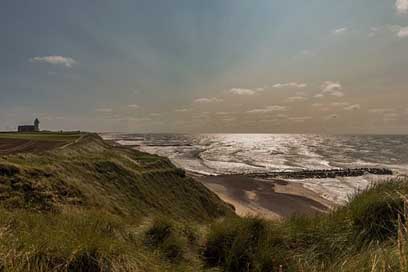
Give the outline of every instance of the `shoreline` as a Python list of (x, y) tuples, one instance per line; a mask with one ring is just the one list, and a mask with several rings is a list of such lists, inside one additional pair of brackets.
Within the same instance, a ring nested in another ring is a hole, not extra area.
[(240, 216), (259, 216), (273, 220), (280, 220), (295, 215), (314, 215), (328, 212), (336, 205), (325, 198), (323, 198), (316, 193), (302, 186), (301, 184), (277, 179), (273, 180), (266, 180), (243, 175), (202, 176), (195, 173), (188, 172), (188, 175), (200, 182), (210, 190), (218, 195), (223, 201), (234, 206), (236, 214)]

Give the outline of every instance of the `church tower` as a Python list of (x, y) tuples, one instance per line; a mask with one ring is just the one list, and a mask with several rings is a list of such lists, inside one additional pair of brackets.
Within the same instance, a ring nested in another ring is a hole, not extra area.
[(36, 132), (40, 131), (40, 126), (39, 128), (40, 122), (37, 117), (34, 122), (34, 129)]

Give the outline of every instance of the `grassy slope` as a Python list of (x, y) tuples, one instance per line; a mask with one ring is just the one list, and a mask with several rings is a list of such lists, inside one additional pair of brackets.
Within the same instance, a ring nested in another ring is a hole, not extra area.
[(86, 134), (84, 134), (79, 132), (42, 132), (28, 133), (30, 132), (25, 133), (5, 132), (1, 132), (0, 135), (0, 139), (16, 139), (31, 140), (36, 141), (34, 140), (56, 141), (73, 141), (77, 139), (81, 136)]
[(160, 271), (164, 269), (177, 269), (181, 264), (168, 265), (156, 256), (155, 251), (145, 251), (141, 243), (143, 229), (155, 217), (169, 217), (181, 224), (187, 222), (191, 225), (208, 222), (216, 218), (233, 213), (231, 209), (216, 196), (200, 184), (185, 176), (183, 171), (174, 167), (168, 159), (106, 144), (99, 136), (90, 134), (64, 148), (37, 154), (19, 154), (0, 157), (0, 237), (0, 263), (9, 271), (47, 271), (51, 270), (86, 271), (100, 270), (131, 271), (135, 270)]
[(407, 204), (408, 184), (407, 179), (400, 179), (378, 185), (363, 192), (356, 196), (348, 205), (328, 214), (310, 218), (304, 217), (295, 217), (282, 222), (273, 223), (258, 219), (233, 219), (214, 224), (209, 232), (204, 252), (204, 257), (209, 265), (222, 267), (226, 271), (279, 271), (279, 266), (284, 271), (403, 271), (408, 271), (408, 257), (406, 209)]
[(6, 208), (20, 208), (36, 210), (57, 211), (74, 207), (94, 208), (112, 214), (124, 216), (144, 216), (154, 214), (165, 214), (179, 219), (206, 220), (225, 214), (226, 207), (216, 196), (199, 184), (184, 175), (183, 171), (174, 167), (168, 159), (124, 148), (110, 146), (97, 136), (90, 134), (64, 148), (41, 154), (20, 154), (0, 157), (0, 193), (1, 205)]
[[(202, 186), (185, 177), (183, 171), (174, 167), (167, 159), (119, 147), (111, 147), (94, 135), (88, 135), (79, 142), (59, 150), (42, 154), (22, 154), (0, 157), (0, 264), (7, 271), (334, 271), (408, 271), (408, 256), (406, 208), (407, 204), (408, 184), (407, 179), (399, 179), (373, 187), (356, 196), (348, 205), (328, 214), (315, 217), (296, 217), (280, 222), (271, 222), (255, 218), (242, 219), (233, 216), (227, 206)], [(223, 221), (213, 219), (227, 215)]]

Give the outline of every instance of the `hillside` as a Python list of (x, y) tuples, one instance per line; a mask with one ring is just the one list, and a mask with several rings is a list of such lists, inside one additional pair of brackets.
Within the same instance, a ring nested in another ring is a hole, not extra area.
[(0, 157), (0, 179), (1, 183), (0, 198), (0, 205), (7, 209), (28, 209), (42, 211), (61, 211), (66, 208), (79, 207), (89, 209), (93, 208), (117, 215), (126, 216), (144, 216), (154, 214), (165, 214), (176, 218), (203, 221), (224, 215), (228, 209), (217, 197), (198, 183), (185, 176), (184, 171), (175, 167), (168, 159), (143, 153), (133, 150), (109, 145), (96, 135), (89, 134), (76, 141), (51, 151), (39, 153), (24, 153)]
[(372, 187), (353, 197), (347, 205), (323, 214), (293, 217), (280, 221), (270, 221), (257, 218), (239, 218), (233, 214), (232, 209), (202, 185), (184, 175), (184, 171), (175, 167), (168, 159), (109, 144), (95, 134), (84, 134), (50, 150), (0, 156), (0, 271), (203, 271), (260, 271), (334, 271), (408, 271), (408, 239), (407, 208), (408, 180), (402, 177)]
[[(106, 261), (103, 256), (124, 251), (136, 246), (121, 234), (131, 235), (127, 228), (135, 230), (157, 218), (167, 217), (180, 223), (187, 222), (191, 225), (211, 222), (213, 220), (233, 213), (229, 207), (201, 184), (186, 176), (183, 170), (176, 168), (168, 159), (108, 144), (95, 134), (86, 134), (51, 150), (6, 155), (0, 156), (0, 226), (2, 239), (0, 247), (0, 263), (9, 271), (27, 271), (28, 265), (32, 271), (70, 270), (70, 263), (85, 262), (85, 272), (91, 266), (99, 271), (102, 267), (100, 263)], [(93, 260), (98, 260), (97, 266), (88, 263)], [(109, 267), (113, 264), (109, 260)], [(77, 237), (77, 234), (86, 235)]]

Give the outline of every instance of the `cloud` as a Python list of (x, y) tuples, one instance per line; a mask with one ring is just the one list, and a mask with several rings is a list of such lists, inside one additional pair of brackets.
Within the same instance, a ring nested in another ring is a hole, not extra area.
[(288, 100), (288, 102), (299, 102), (308, 100), (309, 99), (303, 96), (292, 96), (294, 97), (290, 97), (286, 100)]
[(395, 113), (385, 113), (384, 116), (384, 118), (395, 118), (399, 117), (399, 114)]
[(330, 120), (337, 119), (339, 116), (336, 114), (331, 114), (327, 116), (323, 119), (327, 120)]
[(63, 65), (69, 68), (71, 68), (73, 65), (78, 63), (77, 61), (72, 58), (68, 57), (58, 56), (45, 56), (41, 57), (34, 57), (30, 59), (31, 62), (46, 63), (52, 64), (55, 65)]
[(202, 104), (211, 103), (222, 102), (223, 100), (224, 99), (215, 98), (217, 97), (214, 97), (210, 98), (198, 98), (194, 100), (194, 103), (198, 103)]
[(393, 108), (375, 108), (373, 109), (369, 109), (369, 112), (375, 114), (383, 114), (393, 112), (396, 110)]
[(220, 120), (226, 122), (231, 122), (236, 121), (236, 118), (235, 117), (231, 117), (229, 118), (224, 118)]
[(284, 106), (274, 105), (273, 106), (269, 106), (264, 108), (255, 109), (247, 111), (247, 113), (265, 113), (277, 111), (286, 111), (287, 109), (288, 108)]
[(350, 104), (347, 102), (335, 102), (331, 103), (331, 106), (338, 107), (342, 107), (347, 106)]
[(229, 90), (229, 93), (236, 95), (252, 95), (256, 94), (256, 91), (249, 89), (237, 88), (233, 88)]
[(343, 87), (342, 86), (339, 82), (325, 81), (321, 86), (321, 93), (314, 96), (319, 98), (324, 96), (325, 95), (329, 95), (339, 97), (343, 97), (344, 95), (344, 93), (342, 91)]
[(397, 34), (398, 37), (400, 38), (404, 38), (408, 37), (408, 26), (406, 27), (402, 27)]
[(404, 14), (408, 13), (408, 0), (396, 0), (395, 5), (396, 8), (398, 13), (403, 14)]
[(306, 120), (310, 120), (313, 118), (309, 116), (305, 116), (303, 117), (291, 117), (287, 118), (291, 121), (296, 122), (305, 122)]
[(408, 37), (408, 25), (407, 27), (403, 27), (399, 25), (384, 25), (386, 26), (372, 27), (370, 28), (369, 37), (373, 37), (380, 33), (391, 33), (396, 34), (396, 36), (400, 38), (404, 38)]
[(339, 28), (332, 31), (332, 35), (333, 34), (337, 35), (342, 34), (348, 31), (348, 28), (344, 27), (340, 28)]
[(179, 113), (183, 112), (187, 112), (191, 110), (186, 108), (182, 108), (180, 109), (176, 109), (175, 112), (179, 112)]
[(354, 105), (349, 105), (345, 107), (344, 106), (344, 110), (348, 111), (352, 111), (361, 109), (361, 108), (360, 104), (352, 104)]
[(320, 107), (324, 105), (321, 103), (313, 103), (312, 106), (315, 107)]
[(273, 84), (273, 88), (284, 88), (288, 87), (299, 88), (303, 88), (307, 87), (307, 84), (305, 83), (290, 82), (288, 83), (278, 83), (274, 85)]
[(135, 104), (131, 104), (127, 106), (130, 108), (134, 109), (138, 109), (141, 107), (139, 105)]
[(96, 112), (109, 113), (113, 111), (111, 108), (98, 108), (97, 107)]
[(228, 112), (217, 112), (214, 114), (219, 115), (228, 115), (232, 113)]
[(315, 52), (311, 50), (302, 50), (301, 53), (301, 55), (306, 56), (312, 56), (310, 57), (316, 56), (316, 52)]

